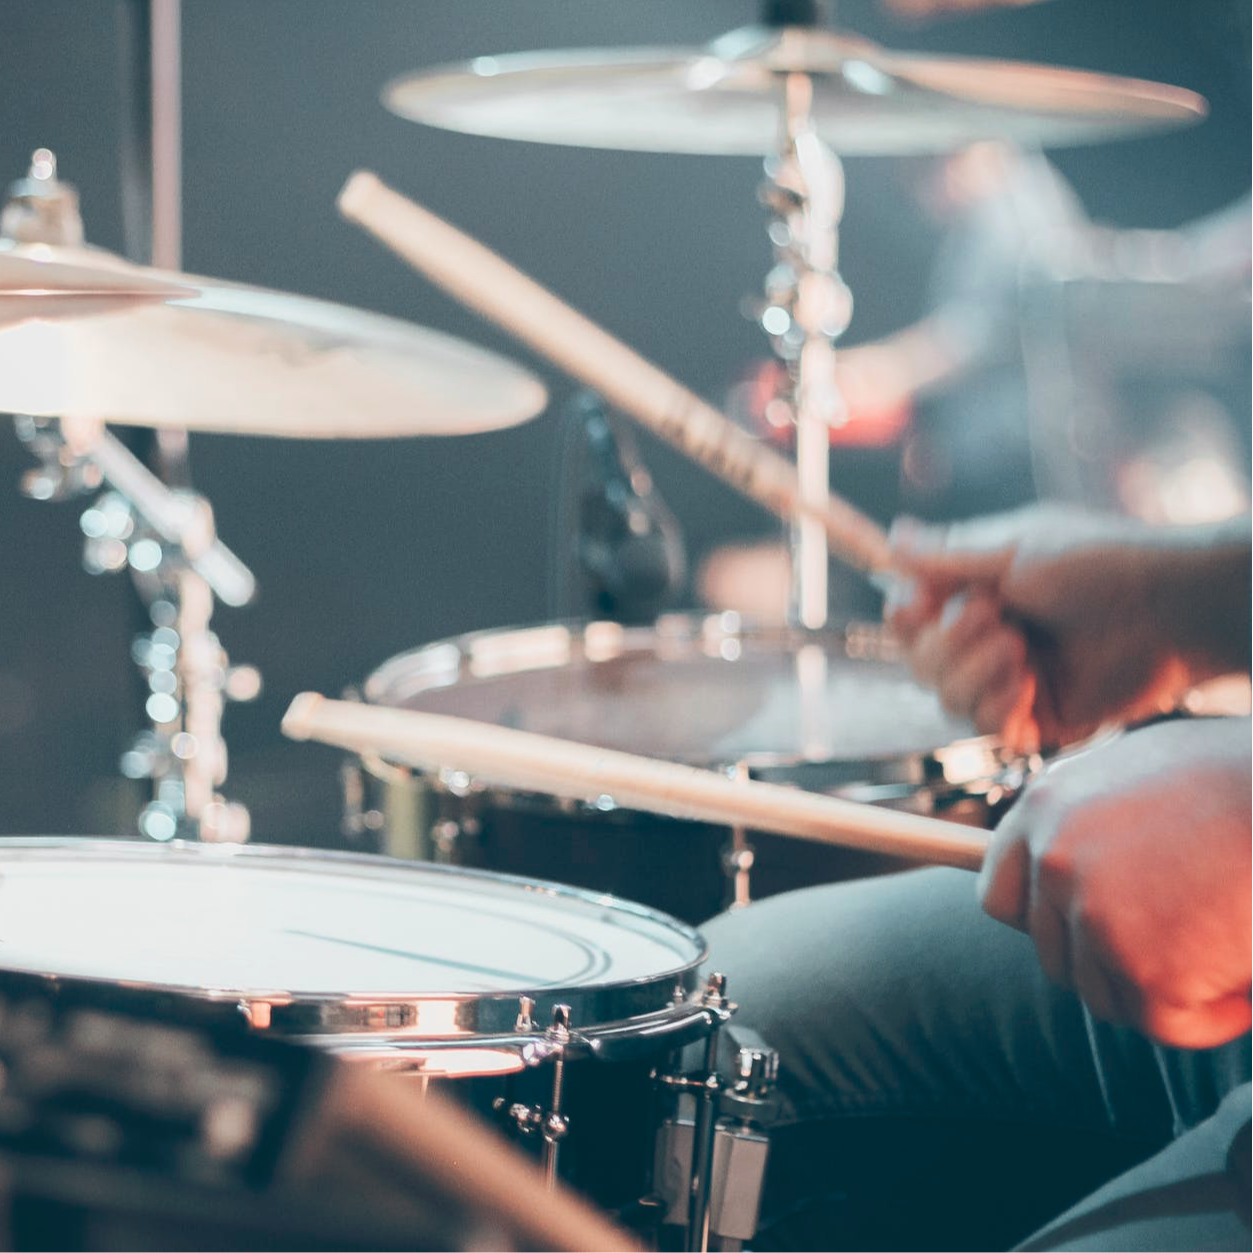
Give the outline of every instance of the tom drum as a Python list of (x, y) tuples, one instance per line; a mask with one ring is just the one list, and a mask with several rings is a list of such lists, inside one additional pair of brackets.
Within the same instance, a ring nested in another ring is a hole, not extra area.
[[(745, 628), (732, 613), (706, 617), (671, 614), (644, 628), (597, 621), (471, 634), (398, 655), (372, 673), (360, 693), (368, 703), (463, 717), (878, 803), (987, 826), (1033, 766), (944, 712), (935, 695), (912, 680), (882, 628), (856, 624), (829, 631)], [(696, 923), (730, 903), (812, 883), (900, 868), (895, 859), (624, 811), (608, 796), (583, 804), (489, 786), (452, 768), (425, 776), (367, 757), (367, 780), (349, 771), (346, 827), (391, 854), (541, 877), (626, 896)]]

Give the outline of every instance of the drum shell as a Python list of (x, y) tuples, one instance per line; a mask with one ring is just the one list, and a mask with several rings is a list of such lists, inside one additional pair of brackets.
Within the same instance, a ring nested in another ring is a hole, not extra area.
[[(559, 1175), (564, 1183), (587, 1196), (625, 1225), (645, 1228), (654, 1220), (637, 1206), (650, 1192), (655, 1140), (665, 1110), (664, 1097), (655, 1084), (654, 1073), (678, 1070), (682, 1044), (709, 1034), (708, 1025), (636, 1045), (627, 1059), (609, 1060), (578, 1050), (567, 1059), (563, 1076), (562, 1114), (569, 1124), (561, 1149)], [(361, 1063), (410, 1076), (415, 1090), (433, 1089), (490, 1124), (528, 1156), (538, 1160), (543, 1146), (539, 1135), (521, 1135), (502, 1111), (517, 1103), (546, 1111), (551, 1105), (554, 1072), (553, 1058), (538, 1062), (510, 1074), (422, 1077), (408, 1065), (422, 1049), (423, 1040), (409, 1039), (404, 1053), (382, 1047)], [(157, 1023), (204, 1031), (220, 1039), (254, 1034), (236, 1004), (190, 994), (94, 981), (69, 984), (76, 1003), (148, 1018)], [(48, 978), (39, 992), (54, 1004), (67, 986), (62, 979)], [(316, 1050), (316, 1040), (292, 1036), (288, 1042)], [(236, 1216), (242, 1228), (255, 1217), (244, 1209)], [(333, 1247), (323, 1243), (304, 1243), (289, 1247)], [(255, 1245), (222, 1243), (221, 1248), (249, 1248)], [(219, 1204), (238, 1203), (238, 1197), (217, 1198)], [(136, 1247), (168, 1247), (160, 1243)]]
[[(606, 812), (589, 805), (559, 803), (550, 798), (482, 788), (456, 792), (431, 776), (404, 774), (382, 780), (372, 774), (365, 784), (372, 845), (391, 856), (428, 859), (447, 864), (547, 879), (635, 900), (697, 926), (735, 902), (727, 858), (733, 854), (732, 833), (728, 827), (618, 809)], [(743, 834), (751, 853), (751, 896), (756, 899), (807, 886), (898, 871), (916, 863), (901, 857), (827, 845), (751, 830)], [(1007, 788), (990, 800), (986, 794), (955, 795), (937, 807), (934, 796), (921, 791), (905, 808), (920, 808), (975, 826), (990, 827), (1013, 793)]]

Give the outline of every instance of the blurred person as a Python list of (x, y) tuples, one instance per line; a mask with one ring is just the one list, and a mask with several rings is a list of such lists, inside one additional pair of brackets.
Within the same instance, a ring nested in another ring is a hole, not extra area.
[[(922, 318), (884, 337), (837, 350), (836, 371), (843, 411), (832, 415), (832, 487), (883, 520), (902, 507), (942, 516), (1025, 503), (1035, 497), (1016, 297), (1022, 276), (1041, 267), (1040, 251), (1079, 231), (1085, 219), (1074, 193), (1047, 159), (990, 141), (935, 161), (909, 165), (912, 199), (940, 240), (933, 264), (931, 308)], [(784, 543), (771, 541), (715, 549), (697, 573), (697, 593), (711, 608), (736, 610), (758, 622), (780, 622), (786, 615), (791, 562)], [(790, 449), (795, 439), (790, 420), (776, 425), (773, 400), (787, 380), (779, 362), (767, 362), (732, 390), (729, 407), (738, 420), (777, 445)], [(832, 580), (833, 614), (877, 612), (878, 604), (861, 583), (838, 572)]]
[[(719, 917), (704, 927), (714, 967), (726, 972), (744, 1022), (779, 1050), (783, 1117), (773, 1133), (766, 1207), (755, 1247), (937, 1249), (1019, 1247), (1058, 1249), (1232, 1249), (1249, 1247), (1250, 992), (1250, 730), (1248, 717), (1158, 721), (1068, 755), (1032, 784), (994, 833), (978, 884), (962, 871), (927, 870), (788, 893)], [(919, 676), (935, 684), (949, 708), (1024, 744), (1070, 742), (1113, 720), (1128, 722), (1169, 709), (1192, 683), (1250, 665), (1250, 551), (1248, 518), (1206, 527), (1151, 527), (1129, 520), (1034, 508), (941, 529), (906, 523), (894, 529), (894, 554), (904, 578), (886, 613)]]
[[(832, 487), (884, 522), (901, 510), (940, 521), (1013, 508), (1040, 499), (1063, 499), (1151, 520), (1186, 522), (1216, 519), (1249, 509), (1249, 203), (1247, 195), (1248, 5), (1166, 3), (1137, 6), (1138, 42), (1156, 45), (1169, 33), (1182, 80), (1210, 95), (1215, 113), (1194, 135), (1156, 140), (1150, 178), (1113, 178), (1121, 150), (1085, 149), (1045, 156), (985, 142), (939, 160), (897, 162), (917, 209), (914, 233), (934, 234), (926, 315), (900, 332), (838, 349), (837, 368), (852, 419), (833, 435)], [(880, 24), (875, 34), (893, 43), (907, 25), (929, 23), (946, 49), (945, 24), (1001, 44), (1019, 26), (1029, 36), (1033, 60), (1075, 62), (1078, 46), (1098, 62), (1117, 6), (1058, 2), (1030, 6), (1009, 0), (875, 0), (849, 20)], [(696, 589), (707, 604), (777, 621), (786, 614), (787, 553), (778, 541), (719, 549), (697, 570)], [(856, 580), (836, 568), (831, 581), (835, 617), (877, 609)], [(777, 443), (788, 434), (769, 427), (750, 406), (738, 406)], [(872, 454), (862, 436), (873, 427), (880, 443)]]
[[(1120, 230), (1091, 224), (1070, 185), (1042, 155), (983, 142), (936, 163), (917, 193), (947, 229), (933, 265), (931, 312), (894, 334), (837, 352), (837, 376), (848, 412), (832, 431), (832, 483), (843, 494), (855, 487), (858, 505), (881, 518), (899, 507), (939, 520), (1012, 508), (1040, 498), (1074, 501), (1155, 522), (1213, 521), (1248, 509), (1249, 431), (1231, 416), (1249, 405), (1249, 199), (1173, 231)], [(786, 615), (790, 563), (786, 546), (777, 541), (725, 546), (709, 555), (698, 572), (696, 590), (706, 604), (777, 622)], [(731, 410), (774, 442), (787, 444), (792, 433), (769, 425), (768, 386), (780, 367), (764, 368), (733, 392)], [(868, 599), (839, 575), (832, 580), (835, 614), (864, 610)], [(894, 485), (882, 469), (868, 474), (867, 449), (898, 467)]]

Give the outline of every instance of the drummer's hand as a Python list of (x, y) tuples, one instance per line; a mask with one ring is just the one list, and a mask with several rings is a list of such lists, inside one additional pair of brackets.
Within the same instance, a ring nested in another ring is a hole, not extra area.
[(939, 528), (903, 521), (893, 528), (892, 543), (896, 567), (904, 576), (885, 609), (888, 622), (904, 643), (915, 675), (938, 690), (948, 711), (973, 721), (982, 733), (1000, 733), (1012, 747), (1025, 751), (1077, 740), (1113, 717), (1129, 721), (1167, 708), (1190, 683), (1190, 676), (1153, 612), (1158, 555), (1150, 529), (1123, 519), (1101, 517), (1066, 508), (1032, 508)]
[(984, 909), (992, 916), (1030, 934), (1049, 978), (1076, 990), (1097, 1018), (1130, 1024), (1160, 1042), (1177, 1047), (1212, 1047), (1250, 1030), (1250, 723), (1241, 718), (1176, 721), (1145, 728), (1059, 763), (1031, 784), (996, 830), (979, 880)]

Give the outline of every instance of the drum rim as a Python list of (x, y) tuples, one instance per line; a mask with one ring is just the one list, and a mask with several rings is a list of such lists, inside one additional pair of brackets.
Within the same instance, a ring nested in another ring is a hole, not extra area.
[(657, 925), (692, 946), (693, 960), (649, 975), (567, 987), (520, 988), (496, 992), (293, 992), (287, 989), (206, 987), (69, 971), (49, 971), (0, 961), (4, 968), (25, 973), (127, 989), (128, 994), (183, 998), (199, 1003), (235, 1004), (253, 1029), (299, 1038), (316, 1035), (404, 1043), (417, 1048), (423, 1040), (472, 1046), (516, 1040), (522, 997), (533, 1000), (535, 1028), (523, 1037), (540, 1040), (557, 1004), (569, 1005), (574, 1029), (603, 1027), (663, 1013), (689, 1003), (698, 989), (699, 968), (709, 957), (707, 944), (698, 930), (664, 912), (618, 896), (524, 876), (347, 851), (264, 844), (205, 844), (178, 840), (160, 844), (139, 839), (81, 836), (20, 836), (0, 840), (0, 876), (6, 861), (52, 855), (69, 860), (82, 853), (96, 854), (98, 860), (170, 858), (188, 864), (230, 864), (233, 860), (309, 869), (353, 866), (383, 878), (389, 870), (462, 882), (479, 881), (574, 900), (580, 905), (623, 912)]
[[(697, 611), (663, 614), (651, 624), (622, 624), (603, 619), (566, 618), (518, 626), (478, 630), (436, 640), (391, 656), (370, 672), (358, 691), (350, 693), (367, 703), (397, 708), (397, 685), (409, 686), (425, 673), (452, 672), (448, 681), (430, 683), (411, 692), (443, 690), (456, 686), (471, 658), (471, 649), (480, 642), (547, 631), (566, 631), (581, 649), (576, 658), (592, 666), (607, 658), (588, 658), (582, 646), (591, 631), (603, 630), (621, 637), (615, 657), (643, 651), (644, 642), (662, 640), (685, 646), (720, 638), (798, 646), (818, 642), (839, 643), (839, 654), (849, 660), (889, 664), (901, 660), (891, 633), (882, 625), (851, 618), (818, 629), (786, 624), (759, 624), (732, 611), (701, 613)], [(917, 787), (927, 787), (926, 776), (938, 774), (952, 790), (970, 784), (995, 783), (1002, 772), (1026, 765), (1027, 759), (1006, 749), (997, 737), (979, 734), (973, 732), (929, 747), (882, 753), (841, 756), (770, 750), (749, 751), (738, 755), (683, 756), (683, 764), (718, 770), (742, 765), (753, 771), (781, 773), (788, 770), (821, 767), (862, 771), (856, 782), (896, 783), (902, 773), (918, 776)], [(360, 759), (370, 773), (385, 781), (418, 773), (366, 752)], [(979, 759), (978, 769), (951, 775), (945, 757)], [(462, 790), (494, 795), (522, 794), (520, 789), (499, 789), (472, 781)], [(556, 666), (518, 667), (518, 671), (560, 668)], [(546, 793), (525, 793), (542, 800)]]
[(622, 624), (609, 619), (569, 617), (476, 630), (440, 638), (403, 651), (384, 660), (367, 675), (358, 694), (367, 703), (381, 703), (377, 694), (422, 659), (428, 662), (440, 652), (449, 657), (455, 649), (464, 661), (473, 646), (483, 641), (549, 631), (565, 631), (573, 638), (584, 642), (593, 631), (620, 636), (620, 652), (634, 651), (633, 640), (664, 639), (680, 645), (710, 638), (767, 640), (800, 644), (822, 640), (842, 640), (846, 657), (889, 663), (900, 659), (899, 649), (887, 627), (860, 619), (845, 619), (817, 629), (796, 625), (758, 623), (733, 611), (703, 613), (678, 611), (661, 615), (650, 624)]

